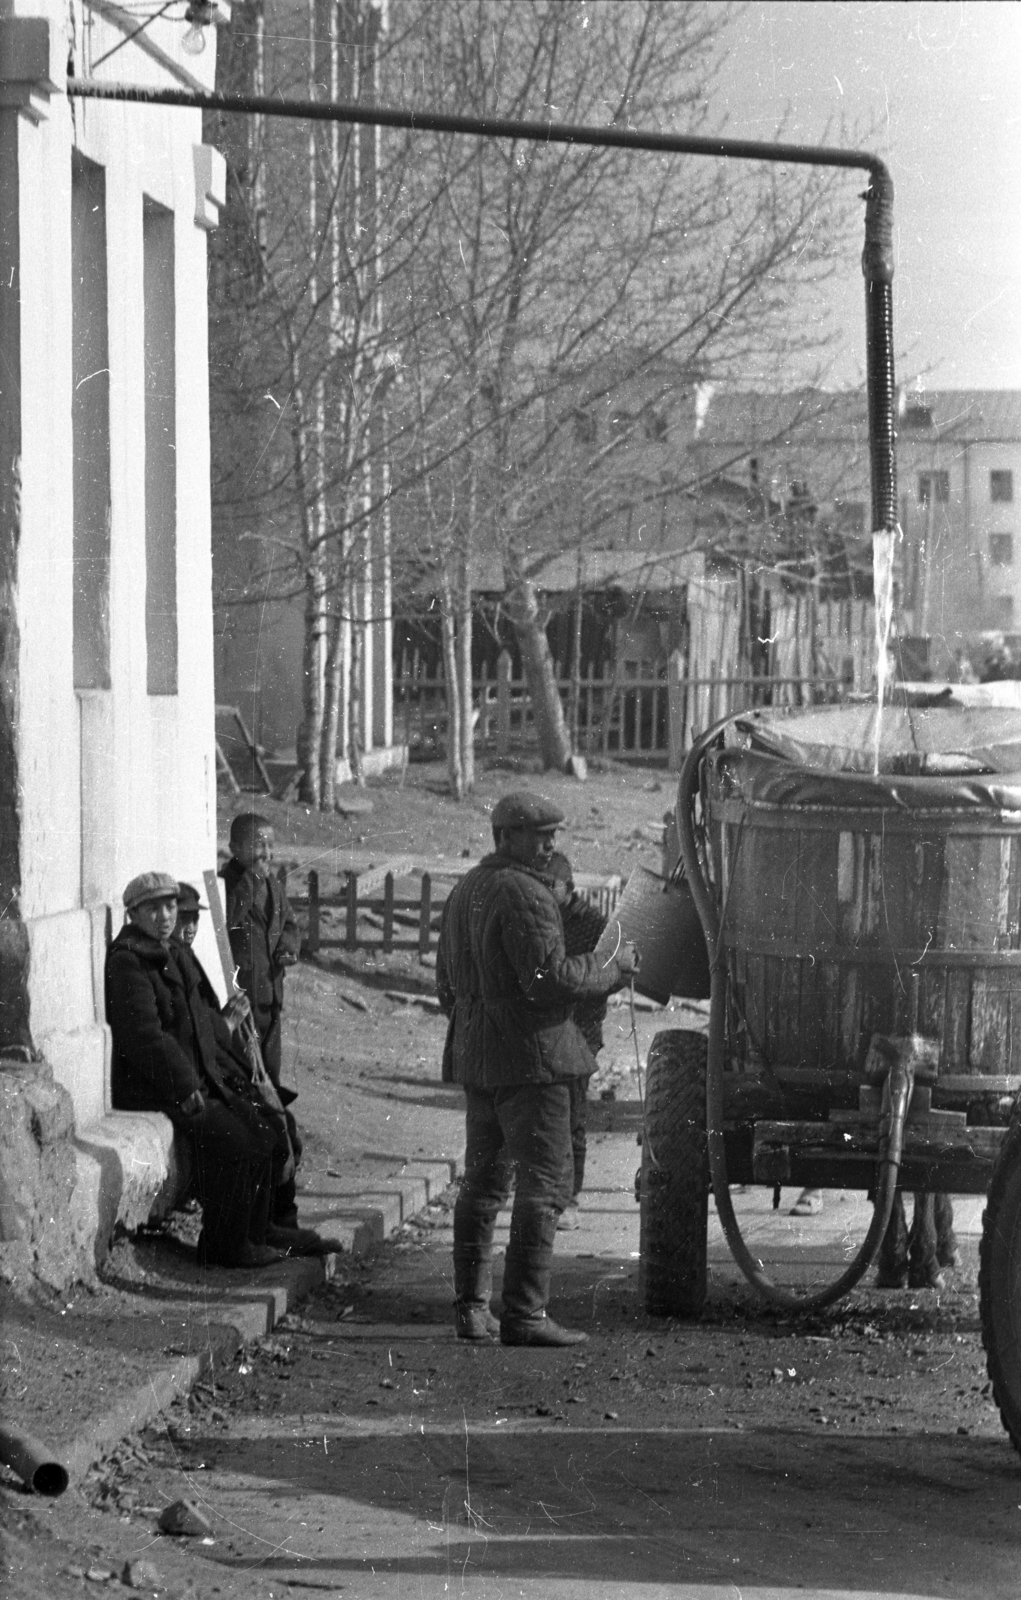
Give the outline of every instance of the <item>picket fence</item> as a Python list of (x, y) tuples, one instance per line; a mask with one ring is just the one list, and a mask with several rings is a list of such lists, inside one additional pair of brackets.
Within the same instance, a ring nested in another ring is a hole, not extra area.
[[(590, 665), (577, 683), (558, 674), (557, 681), (574, 748), (583, 755), (678, 765), (693, 735), (726, 714), (771, 705), (797, 706), (834, 703), (844, 697), (848, 686), (836, 677), (730, 675), (687, 677), (680, 651), (655, 672), (647, 667), (612, 674)], [(510, 654), (501, 654), (494, 677), (484, 673), (473, 680), (474, 746), (502, 757), (534, 747), (535, 733), (531, 697), (523, 676), (513, 676)], [(447, 729), (446, 687), (443, 675), (405, 673), (394, 677), (395, 722), (411, 754), (428, 757), (444, 749)]]
[[(325, 949), (379, 949), (386, 955), (395, 950), (416, 950), (422, 960), (432, 949), (450, 880), (459, 877), (472, 863), (445, 863), (434, 872), (412, 868), (405, 859), (382, 863), (362, 871), (346, 870), (336, 892), (324, 894), (317, 869), (308, 869), (304, 891), (281, 867), (277, 875), (289, 897), (291, 908), (298, 916), (306, 952), (314, 955)], [(621, 875), (575, 874), (575, 885), (579, 892), (606, 918), (612, 913), (623, 889)], [(414, 883), (413, 893), (395, 894), (396, 885)]]

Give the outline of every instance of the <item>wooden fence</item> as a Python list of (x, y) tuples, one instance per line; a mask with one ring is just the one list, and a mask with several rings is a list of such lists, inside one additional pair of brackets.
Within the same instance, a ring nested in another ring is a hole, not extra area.
[[(577, 682), (560, 676), (557, 681), (575, 749), (583, 754), (678, 765), (692, 734), (731, 712), (773, 705), (813, 705), (841, 700), (848, 686), (835, 677), (785, 677), (744, 675), (687, 677), (678, 651), (661, 670), (625, 671), (614, 675), (590, 666)], [(535, 738), (531, 696), (523, 677), (512, 677), (510, 655), (502, 653), (494, 676), (483, 675), (473, 681), (473, 721), (476, 747), (502, 756), (534, 746)], [(445, 677), (407, 674), (394, 679), (395, 720), (411, 753), (428, 756), (444, 748), (447, 722)]]
[[(288, 890), (290, 904), (305, 923), (304, 946), (311, 955), (328, 948), (374, 948), (388, 954), (395, 950), (416, 950), (421, 960), (431, 949), (445, 897), (434, 899), (432, 872), (421, 871), (417, 896), (396, 896), (395, 884), (420, 875), (403, 863), (385, 863), (365, 871), (345, 871), (339, 895), (322, 895), (318, 871), (309, 869), (305, 895)], [(611, 914), (622, 891), (622, 877), (578, 874), (575, 878), (576, 887), (605, 917)], [(458, 878), (474, 864), (467, 862), (442, 867), (442, 879)], [(343, 912), (343, 933), (334, 933), (330, 925), (333, 912)], [(287, 889), (287, 877), (282, 868), (278, 874)]]

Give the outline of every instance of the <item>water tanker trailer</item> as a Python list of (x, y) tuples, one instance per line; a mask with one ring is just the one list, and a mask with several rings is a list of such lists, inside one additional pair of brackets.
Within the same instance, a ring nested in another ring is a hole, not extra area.
[[(874, 706), (731, 718), (696, 741), (681, 772), (677, 805), (682, 868), (677, 882), (645, 886), (637, 922), (658, 928), (649, 944), (654, 985), (698, 995), (709, 974), (709, 1033), (673, 1030), (656, 1035), (648, 1058), (641, 1176), (641, 1292), (652, 1314), (697, 1316), (706, 1297), (709, 1192), (737, 1262), (764, 1298), (791, 1311), (830, 1304), (858, 1282), (878, 1254), (897, 1189), (988, 1195), (981, 1251), (982, 1324), (995, 1396), (1014, 1443), (1021, 1443), (1021, 748), (1021, 711), (943, 705), (882, 708)], [(802, 1296), (773, 1284), (742, 1241), (730, 1198), (730, 1184), (858, 1189), (874, 1198), (873, 1220), (859, 1251), (836, 1282)], [(682, 952), (691, 948), (691, 902), (705, 938), (700, 971)]]

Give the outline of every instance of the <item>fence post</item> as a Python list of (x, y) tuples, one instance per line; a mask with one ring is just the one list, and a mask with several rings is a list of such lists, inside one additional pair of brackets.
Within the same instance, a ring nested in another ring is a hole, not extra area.
[(497, 736), (496, 741), (497, 755), (502, 758), (508, 755), (510, 746), (511, 656), (507, 650), (502, 650), (497, 661)]
[(418, 953), (420, 959), (424, 959), (430, 948), (431, 936), (431, 875), (427, 872), (423, 872), (421, 883)]
[(346, 874), (345, 894), (346, 904), (346, 929), (345, 944), (347, 949), (354, 950), (357, 946), (357, 916), (358, 882), (357, 873), (349, 870)]
[(490, 717), (487, 665), (483, 661), (478, 682), (478, 701), (479, 713), (477, 727), (477, 746), (482, 749), (487, 747), (489, 739)]
[(308, 949), (313, 955), (320, 950), (320, 922), (319, 883), (318, 872), (314, 869), (310, 869), (308, 875), (308, 910), (309, 918), (308, 941)]
[(384, 879), (383, 902), (383, 952), (387, 954), (391, 953), (393, 946), (394, 890), (393, 873), (388, 872)]
[(685, 744), (684, 737), (685, 709), (685, 655), (679, 648), (675, 648), (669, 655), (667, 679), (668, 719), (668, 764), (670, 772), (678, 772), (683, 760)]

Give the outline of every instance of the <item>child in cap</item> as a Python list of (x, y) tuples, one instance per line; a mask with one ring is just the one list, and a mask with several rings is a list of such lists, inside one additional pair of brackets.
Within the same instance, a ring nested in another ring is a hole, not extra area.
[[(566, 956), (584, 954), (594, 950), (606, 924), (606, 918), (575, 889), (571, 864), (563, 853), (556, 850), (550, 858), (544, 872), (560, 909)], [(571, 1099), (571, 1132), (573, 1163), (572, 1196), (558, 1223), (559, 1229), (571, 1229), (577, 1226), (578, 1198), (583, 1186), (587, 1146), (587, 1096), (589, 1077), (582, 1076), (569, 1079)], [(576, 1001), (572, 1008), (572, 1018), (595, 1057), (603, 1045), (603, 1024), (606, 1015), (607, 1003), (605, 995)]]
[(242, 813), (233, 818), (229, 840), (231, 857), (221, 870), (226, 892), (226, 918), (232, 954), (238, 969), (237, 981), (248, 996), (267, 1072), (279, 1089), (281, 1069), (281, 1026), (285, 970), (296, 962), (300, 947), (300, 934), (281, 883), (271, 872), (275, 832), (267, 819), (254, 813)]

